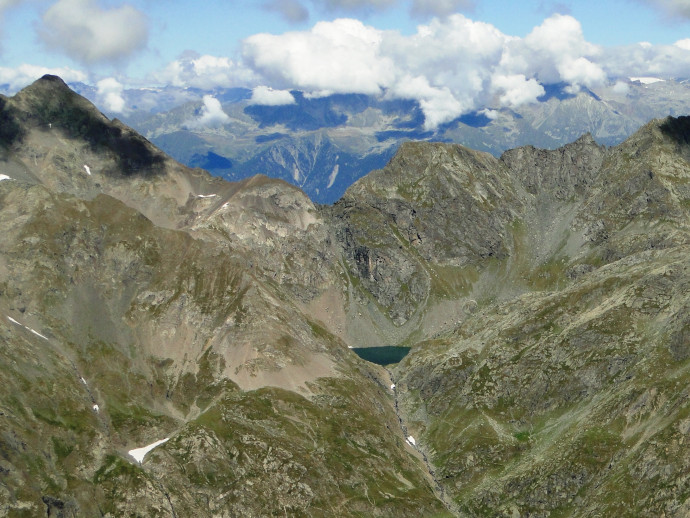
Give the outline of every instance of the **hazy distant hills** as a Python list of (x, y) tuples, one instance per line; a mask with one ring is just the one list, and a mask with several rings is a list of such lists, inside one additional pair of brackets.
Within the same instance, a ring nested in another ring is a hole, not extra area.
[[(539, 103), (514, 109), (486, 110), (465, 115), (432, 131), (425, 129), (423, 113), (415, 101), (383, 100), (363, 95), (334, 95), (318, 98), (308, 98), (300, 92), (293, 92), (295, 104), (272, 106), (251, 104), (251, 90), (239, 88), (207, 91), (170, 87), (155, 89), (125, 90), (124, 95), (129, 110), (125, 115), (115, 114), (173, 157), (188, 166), (205, 168), (215, 175), (236, 180), (259, 174), (282, 179), (302, 188), (315, 202), (332, 203), (341, 197), (347, 187), (370, 170), (383, 167), (404, 140), (429, 140), (463, 144), (498, 156), (507, 149), (529, 144), (552, 150), (590, 132), (599, 144), (616, 145), (651, 118), (690, 113), (690, 86), (686, 81), (640, 78), (591, 91), (583, 90), (576, 94), (567, 93), (563, 84), (547, 85)], [(199, 121), (204, 111), (203, 95), (211, 95), (220, 102), (227, 118), (202, 126)], [(73, 85), (76, 91), (98, 103), (96, 90), (85, 85)]]

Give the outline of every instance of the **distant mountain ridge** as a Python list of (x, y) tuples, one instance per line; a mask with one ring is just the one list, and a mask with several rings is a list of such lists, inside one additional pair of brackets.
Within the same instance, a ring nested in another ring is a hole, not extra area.
[[(690, 85), (681, 79), (646, 83), (629, 79), (613, 85), (572, 93), (566, 92), (566, 84), (544, 85), (545, 93), (536, 103), (512, 109), (482, 110), (464, 115), (433, 130), (424, 127), (424, 115), (417, 102), (406, 100), (383, 100), (360, 94), (341, 94), (309, 99), (301, 92), (293, 91), (294, 104), (273, 107), (251, 104), (251, 90), (238, 88), (209, 91), (168, 87), (156, 90), (128, 90), (123, 93), (129, 111), (122, 119), (176, 159), (188, 165), (204, 164), (211, 173), (235, 181), (258, 173), (282, 179), (300, 187), (317, 203), (332, 203), (341, 197), (347, 187), (370, 170), (384, 167), (401, 143), (410, 140), (428, 140), (457, 143), (498, 156), (508, 149), (530, 144), (551, 150), (573, 141), (586, 132), (602, 145), (617, 145), (651, 119), (690, 113)], [(188, 125), (200, 116), (202, 95), (216, 96), (230, 120), (217, 128), (193, 128)], [(74, 85), (78, 91), (97, 103), (97, 91), (85, 85)], [(223, 157), (231, 163), (219, 162), (208, 157)], [(330, 181), (337, 165), (336, 179)]]

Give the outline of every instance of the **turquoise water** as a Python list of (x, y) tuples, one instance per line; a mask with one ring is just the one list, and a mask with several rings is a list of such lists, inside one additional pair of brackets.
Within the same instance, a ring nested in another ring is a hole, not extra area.
[(410, 351), (410, 347), (392, 346), (383, 346), (381, 347), (357, 348), (352, 349), (358, 356), (367, 361), (380, 365), (387, 365), (400, 362)]

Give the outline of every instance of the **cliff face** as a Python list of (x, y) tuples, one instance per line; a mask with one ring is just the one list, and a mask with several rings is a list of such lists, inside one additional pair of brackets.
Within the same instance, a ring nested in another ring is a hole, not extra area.
[[(683, 515), (687, 513), (688, 360), (690, 356), (689, 288), (690, 122), (684, 118), (653, 121), (620, 146), (605, 149), (586, 136), (554, 152), (522, 147), (497, 158), (456, 145), (408, 143), (385, 168), (360, 179), (335, 206), (317, 206), (295, 187), (260, 176), (232, 184), (177, 164), (127, 127), (104, 116), (55, 77), (45, 77), (12, 98), (0, 98), (0, 337), (0, 365), (6, 381), (0, 387), (0, 515), (147, 515), (176, 516), (323, 515), (420, 516), (448, 512), (461, 515)], [(347, 346), (410, 344), (412, 353), (389, 372), (358, 359)], [(127, 452), (167, 438), (139, 463)]]

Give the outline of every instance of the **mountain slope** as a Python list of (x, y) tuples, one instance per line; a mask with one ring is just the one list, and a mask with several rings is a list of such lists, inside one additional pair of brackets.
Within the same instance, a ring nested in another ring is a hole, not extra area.
[[(334, 206), (316, 206), (299, 188), (260, 175), (232, 184), (176, 163), (123, 124), (110, 120), (52, 76), (1, 102), (0, 197), (0, 364), (5, 378), (0, 390), (0, 515), (7, 515), (302, 516), (592, 516), (683, 516), (688, 514), (688, 424), (690, 188), (690, 118), (652, 120), (618, 147), (604, 148), (587, 135), (559, 149), (517, 148), (497, 157), (450, 143), (405, 143), (387, 166), (357, 181)], [(348, 347), (406, 343), (412, 351), (401, 363), (383, 368), (360, 360)], [(152, 448), (141, 461), (133, 456), (148, 444)]]
[(467, 515), (652, 515), (683, 516), (688, 513), (686, 449), (687, 347), (689, 213), (687, 143), (690, 125), (687, 118), (651, 122), (618, 148), (603, 151), (587, 141), (575, 142), (576, 154), (567, 148), (545, 153), (528, 148), (507, 153), (502, 159), (538, 202), (524, 217), (527, 247), (515, 249), (526, 263), (526, 293), (503, 302), (482, 304), (452, 329), (414, 347), (412, 353), (394, 370), (409, 428), (428, 451), (444, 486)]
[[(0, 182), (0, 209), (5, 226), (0, 245), (0, 325), (3, 373), (0, 424), (1, 467), (0, 507), (2, 515), (163, 515), (238, 516), (272, 514), (415, 515), (422, 509), (431, 514), (442, 511), (422, 466), (404, 442), (382, 374), (347, 351), (347, 346), (301, 310), (299, 298), (312, 299), (312, 291), (332, 278), (298, 278), (293, 286), (273, 274), (294, 275), (302, 269), (279, 257), (264, 261), (262, 247), (319, 227), (318, 215), (305, 195), (282, 183), (259, 178), (233, 185), (178, 165), (163, 155), (151, 168), (143, 166), (126, 175), (118, 149), (108, 141), (94, 149), (59, 119), (46, 129), (25, 106), (27, 97), (40, 106), (58, 94), (74, 103), (64, 118), (117, 133), (117, 127), (49, 76), (9, 101), (23, 138), (4, 142), (4, 180)], [(128, 451), (168, 438), (138, 464)], [(156, 153), (145, 140), (123, 129), (125, 143), (130, 138)], [(166, 230), (141, 214), (161, 212), (155, 218)], [(70, 157), (70, 167), (58, 167), (64, 157)]]

